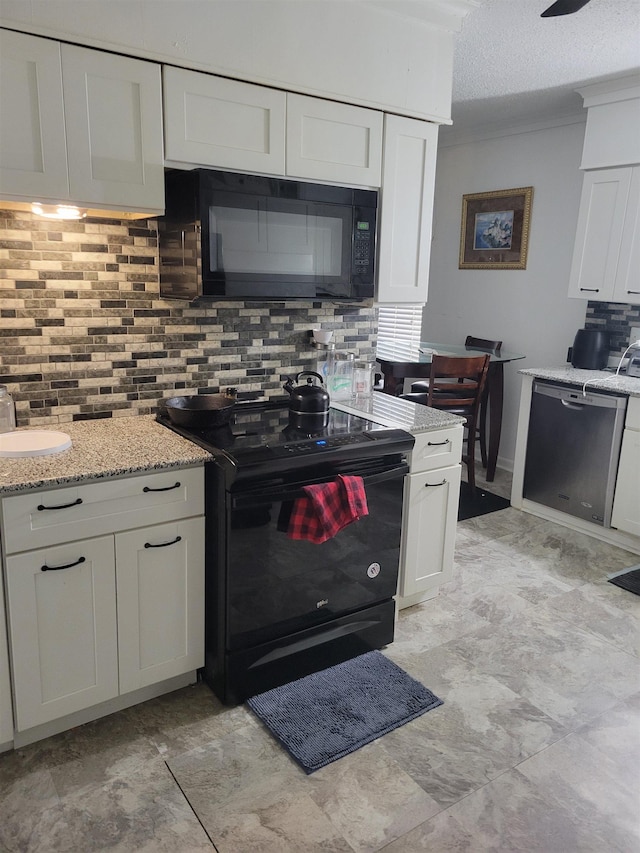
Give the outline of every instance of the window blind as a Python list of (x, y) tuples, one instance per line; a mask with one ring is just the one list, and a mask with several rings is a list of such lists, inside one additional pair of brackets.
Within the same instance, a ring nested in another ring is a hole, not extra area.
[(387, 340), (396, 344), (403, 343), (416, 346), (421, 338), (423, 304), (393, 304), (378, 305), (378, 340)]

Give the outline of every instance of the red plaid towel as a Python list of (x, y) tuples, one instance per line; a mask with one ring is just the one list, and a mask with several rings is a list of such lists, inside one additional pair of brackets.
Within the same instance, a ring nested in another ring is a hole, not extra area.
[(287, 534), (290, 539), (306, 540), (319, 544), (331, 538), (349, 524), (369, 514), (363, 480), (357, 476), (338, 475), (337, 479), (331, 482), (306, 486), (302, 489), (306, 494), (294, 502), (290, 518)]

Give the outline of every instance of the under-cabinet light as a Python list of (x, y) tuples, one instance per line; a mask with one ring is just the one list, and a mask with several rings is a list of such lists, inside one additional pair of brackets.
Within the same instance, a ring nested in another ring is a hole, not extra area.
[(30, 206), (33, 213), (39, 216), (52, 219), (65, 220), (77, 220), (87, 217), (87, 211), (72, 205), (52, 204), (43, 204), (35, 202)]

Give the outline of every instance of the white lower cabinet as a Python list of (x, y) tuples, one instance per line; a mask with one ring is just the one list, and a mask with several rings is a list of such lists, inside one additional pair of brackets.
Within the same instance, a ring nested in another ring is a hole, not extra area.
[[(2, 500), (3, 535), (6, 552), (7, 609), (15, 709), (15, 731), (21, 733), (130, 693), (194, 671), (204, 664), (204, 483), (203, 468), (158, 473), (67, 488), (15, 496)], [(28, 526), (35, 532), (32, 538), (45, 547), (23, 551)], [(176, 519), (150, 526), (149, 518), (169, 515)], [(16, 518), (26, 530), (16, 529)]]
[(8, 557), (6, 564), (17, 730), (21, 731), (94, 705), (118, 695), (115, 564), (113, 537), (102, 537)]
[(3, 586), (0, 578), (0, 751), (10, 749), (13, 741), (14, 726), (13, 717), (8, 649)]
[(116, 569), (118, 604), (118, 648), (120, 693), (128, 692), (203, 666), (204, 629), (204, 517), (119, 534), (116, 538)]
[(405, 478), (398, 606), (400, 610), (435, 596), (440, 586), (452, 578), (458, 508), (461, 477), (462, 426), (451, 429), (419, 434), (413, 450), (410, 473)]
[(612, 515), (612, 526), (618, 529), (640, 537), (640, 398), (630, 398), (624, 429)]

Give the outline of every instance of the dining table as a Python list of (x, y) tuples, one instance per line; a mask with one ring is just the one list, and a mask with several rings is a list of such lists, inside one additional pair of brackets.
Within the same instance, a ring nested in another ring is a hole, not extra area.
[(413, 342), (401, 342), (380, 338), (377, 343), (376, 360), (380, 366), (383, 377), (383, 392), (397, 396), (399, 387), (407, 379), (429, 378), (432, 355), (436, 354), (465, 357), (489, 354), (490, 358), (487, 380), (487, 408), (488, 428), (486, 481), (494, 481), (497, 462), (502, 423), (504, 388), (504, 364), (526, 358), (524, 354), (516, 353), (502, 348), (496, 351), (480, 350), (463, 345), (427, 341)]

